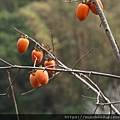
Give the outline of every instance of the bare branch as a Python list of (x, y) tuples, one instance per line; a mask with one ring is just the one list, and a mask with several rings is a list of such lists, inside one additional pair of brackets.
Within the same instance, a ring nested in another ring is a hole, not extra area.
[(14, 83), (16, 79), (16, 78), (18, 75), (20, 71), (20, 70), (19, 68), (13, 80), (10, 84), (6, 90), (6, 92), (1, 94), (0, 95), (1, 96), (6, 96), (8, 94), (11, 87)]
[(34, 88), (34, 89), (28, 91), (21, 94), (22, 96), (30, 93), (36, 90), (38, 88)]
[(97, 96), (97, 102), (95, 103), (99, 103), (100, 95), (100, 91)]
[(14, 78), (13, 79), (13, 80), (9, 86), (8, 87), (6, 91), (6, 94), (8, 92), (10, 88), (14, 83), (20, 71), (20, 70), (19, 68)]
[(98, 12), (100, 18), (105, 31), (107, 36), (112, 48), (115, 55), (119, 63), (120, 63), (120, 52), (117, 44), (115, 38), (114, 38), (110, 28), (107, 21), (102, 9), (101, 8), (99, 5), (97, 0), (91, 0), (93, 1)]
[(4, 63), (9, 66), (11, 66), (13, 65), (9, 63), (1, 58), (0, 57), (0, 61)]
[(9, 93), (6, 92), (1, 94), (0, 95), (1, 96), (5, 96)]
[(19, 69), (17, 68), (22, 69), (39, 69), (46, 70), (50, 70), (58, 72), (69, 72), (80, 73), (93, 75), (97, 75), (107, 77), (113, 78), (120, 79), (120, 76), (106, 73), (91, 71), (81, 70), (73, 69), (69, 68), (69, 70), (67, 67), (67, 69), (63, 67), (64, 69), (59, 68), (55, 68), (41, 67), (27, 66), (12, 65), (10, 66), (0, 67), (0, 70), (11, 69)]
[(18, 116), (19, 112), (18, 114), (18, 109), (16, 100), (14, 90), (14, 88), (12, 84), (10, 75), (9, 71), (7, 71), (8, 73), (8, 79), (11, 85), (11, 88), (13, 100), (14, 104), (17, 117), (17, 120), (19, 120), (19, 114)]

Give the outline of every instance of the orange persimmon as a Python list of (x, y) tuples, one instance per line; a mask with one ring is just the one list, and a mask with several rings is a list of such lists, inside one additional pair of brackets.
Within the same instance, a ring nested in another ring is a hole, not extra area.
[[(94, 14), (98, 15), (98, 13), (93, 2), (92, 1), (89, 3), (89, 7), (90, 9)], [(103, 5), (101, 1), (102, 0), (98, 0), (98, 3), (103, 11), (104, 8)]]
[(35, 74), (33, 73), (31, 73), (29, 77), (30, 83), (34, 88), (36, 88), (40, 86), (40, 85), (37, 79), (36, 78)]
[(35, 74), (36, 76), (36, 78), (39, 83), (39, 84), (44, 85), (46, 85), (48, 83), (49, 79), (49, 78), (48, 74), (46, 70), (37, 70)]
[[(47, 60), (44, 62), (44, 66), (48, 68), (55, 68), (55, 61), (53, 60)], [(55, 71), (51, 70), (47, 70), (48, 74), (54, 74)]]
[(29, 45), (29, 40), (26, 38), (19, 38), (17, 44), (17, 48), (19, 53), (22, 53), (26, 51)]
[(42, 61), (43, 57), (43, 52), (39, 50), (34, 49), (32, 52), (31, 56), (32, 60), (32, 62), (35, 62), (36, 59), (36, 64), (38, 64)]
[(77, 18), (81, 21), (85, 20), (87, 18), (89, 11), (89, 6), (87, 4), (81, 3), (80, 3), (77, 8), (76, 13)]

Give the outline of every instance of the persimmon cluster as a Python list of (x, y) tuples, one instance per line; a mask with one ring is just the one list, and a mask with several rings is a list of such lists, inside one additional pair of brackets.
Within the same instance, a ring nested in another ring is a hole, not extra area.
[[(89, 10), (93, 11), (91, 12), (93, 13), (97, 15), (98, 15), (98, 13), (96, 9), (93, 1), (87, 1), (89, 2), (85, 2), (79, 3), (79, 4), (76, 11), (76, 15), (79, 20), (82, 21), (86, 19), (89, 13)], [(103, 7), (104, 8), (102, 3), (101, 0), (97, 0), (99, 5), (103, 11)]]
[[(53, 70), (33, 70), (30, 74), (29, 78), (30, 82), (31, 85), (35, 88), (37, 88), (43, 85), (46, 85), (49, 81), (49, 75), (51, 75), (55, 73), (55, 71)], [(35, 48), (32, 50), (31, 55), (31, 60), (34, 64), (35, 65), (39, 65), (42, 61), (44, 56), (45, 60), (44, 63), (44, 67), (49, 68), (55, 68), (55, 61), (48, 57), (45, 57), (47, 53), (43, 51), (37, 46), (35, 44)], [(27, 36), (22, 36), (22, 37), (18, 39), (17, 45), (17, 49), (19, 53), (23, 53), (26, 52), (27, 48), (28, 50), (29, 45), (29, 41)]]

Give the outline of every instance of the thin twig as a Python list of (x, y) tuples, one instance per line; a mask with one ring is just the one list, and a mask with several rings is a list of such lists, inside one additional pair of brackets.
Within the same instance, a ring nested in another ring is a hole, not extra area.
[(53, 37), (53, 33), (51, 29), (51, 37), (52, 47), (53, 51), (52, 49), (53, 53), (55, 52), (54, 47)]
[(98, 106), (99, 105), (97, 105), (94, 111), (94, 115), (96, 113)]
[(97, 99), (96, 103), (99, 103), (100, 95), (100, 91), (98, 95), (97, 94)]
[(72, 68), (73, 69), (78, 62), (90, 53), (93, 49), (92, 49), (89, 51), (81, 57), (76, 61)]
[(9, 86), (8, 87), (6, 91), (6, 94), (8, 92), (10, 88), (14, 83), (20, 71), (20, 70), (19, 68), (14, 78), (13, 79), (13, 80)]
[(16, 79), (16, 78), (18, 75), (20, 71), (20, 68), (19, 68), (13, 80), (6, 90), (6, 92), (1, 94), (0, 95), (1, 96), (6, 96), (8, 94), (11, 87), (14, 83)]
[(34, 64), (34, 68), (36, 65), (37, 60), (38, 60), (36, 56), (34, 54), (35, 59)]
[(65, 3), (68, 3), (79, 2), (83, 0), (68, 0), (70, 1), (65, 1)]
[(21, 94), (22, 96), (30, 93), (36, 90), (38, 88), (34, 88), (34, 89), (28, 91)]
[(109, 120), (110, 120), (112, 114), (112, 110), (111, 105), (110, 103), (110, 116)]
[(10, 84), (11, 84), (11, 88), (13, 100), (14, 104), (17, 117), (17, 120), (19, 120), (19, 116), (17, 104), (14, 91), (14, 88), (12, 84), (10, 75), (9, 71), (7, 71), (8, 75), (8, 79)]
[(13, 65), (9, 63), (1, 58), (0, 57), (0, 61), (6, 64), (7, 65), (11, 66)]
[(91, 99), (95, 99), (96, 101), (96, 98), (83, 95), (81, 95), (82, 97)]
[(9, 93), (6, 92), (1, 94), (0, 95), (1, 96), (5, 96)]

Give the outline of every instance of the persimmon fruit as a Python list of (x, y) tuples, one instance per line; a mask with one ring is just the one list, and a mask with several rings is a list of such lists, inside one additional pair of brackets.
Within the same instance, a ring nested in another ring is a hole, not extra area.
[(45, 85), (49, 82), (49, 78), (48, 74), (46, 70), (37, 70), (35, 74), (36, 78), (39, 83), (39, 84), (44, 85)]
[[(97, 15), (98, 15), (98, 13), (93, 2), (92, 1), (89, 3), (89, 7), (92, 12)], [(98, 0), (98, 3), (102, 10), (104, 9), (103, 5), (101, 1), (102, 0)]]
[(29, 44), (29, 40), (26, 38), (19, 38), (17, 44), (17, 48), (19, 53), (24, 53), (28, 48)]
[(82, 21), (86, 19), (88, 15), (89, 11), (89, 6), (88, 5), (84, 3), (80, 3), (77, 8), (76, 11), (76, 15), (79, 20)]
[[(47, 60), (44, 62), (44, 66), (48, 68), (55, 68), (55, 61), (53, 60)], [(48, 74), (51, 75), (49, 74), (54, 74), (55, 71), (51, 70), (47, 70)]]
[(34, 88), (38, 88), (40, 85), (40, 84), (36, 78), (35, 74), (31, 73), (29, 77), (30, 83)]
[(32, 52), (31, 56), (32, 60), (32, 62), (35, 62), (36, 59), (36, 64), (38, 64), (42, 61), (43, 57), (43, 52), (39, 50), (34, 49)]

